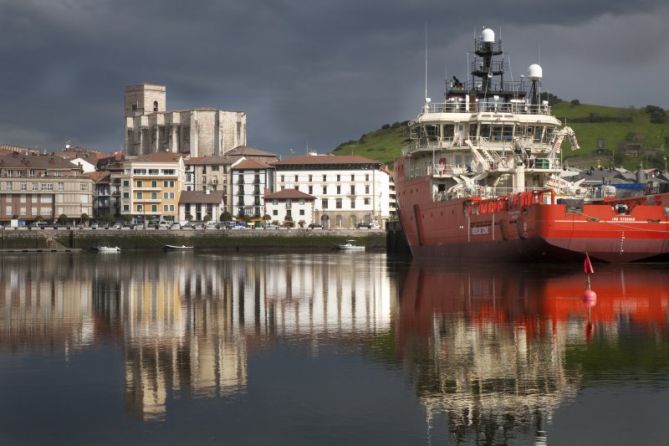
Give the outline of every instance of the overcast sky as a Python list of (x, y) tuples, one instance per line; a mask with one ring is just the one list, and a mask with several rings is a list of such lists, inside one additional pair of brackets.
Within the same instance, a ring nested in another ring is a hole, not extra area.
[(341, 143), (388, 123), (413, 118), (424, 99), (424, 26), (429, 24), (429, 95), (435, 100), (442, 98), (444, 75), (465, 78), (466, 53), (472, 49), (474, 36), (485, 24), (500, 34), (516, 80), (530, 63), (539, 62), (544, 68), (543, 88), (565, 99), (577, 98), (582, 102), (622, 106), (658, 105), (669, 109), (669, 40), (669, 3), (664, 0), (509, 0), (489, 2), (438, 0), (188, 0), (0, 0), (0, 143), (52, 149), (71, 143), (108, 151), (123, 148), (123, 89), (126, 84), (149, 82), (167, 85), (167, 109), (209, 107), (247, 112), (249, 145), (279, 153), (304, 152), (306, 145), (322, 153)]

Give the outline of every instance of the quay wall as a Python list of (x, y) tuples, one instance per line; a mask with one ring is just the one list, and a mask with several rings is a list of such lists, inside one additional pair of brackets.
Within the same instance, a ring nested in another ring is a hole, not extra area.
[(241, 252), (260, 251), (272, 251), (276, 252), (297, 251), (311, 252), (333, 250), (339, 244), (350, 239), (372, 251), (384, 251), (386, 247), (385, 232), (376, 230), (326, 230), (310, 231), (293, 229), (295, 230), (250, 230), (212, 231), (150, 230), (66, 230), (2, 231), (0, 242), (0, 249), (16, 249), (54, 247), (74, 248), (86, 250), (102, 246), (117, 246), (122, 249), (139, 250), (149, 250), (162, 249), (164, 245), (188, 245), (200, 250), (220, 250)]

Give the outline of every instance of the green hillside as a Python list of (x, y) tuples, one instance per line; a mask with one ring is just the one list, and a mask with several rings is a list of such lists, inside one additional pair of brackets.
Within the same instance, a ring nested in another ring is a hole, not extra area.
[[(642, 161), (644, 167), (665, 168), (665, 157), (669, 156), (669, 119), (665, 110), (652, 106), (637, 108), (622, 108), (582, 104), (561, 101), (553, 105), (553, 114), (576, 131), (581, 150), (571, 151), (567, 143), (563, 144), (563, 157), (570, 166), (586, 167), (600, 165), (607, 166), (614, 165), (636, 170)], [(332, 153), (339, 155), (356, 154), (380, 161), (389, 165), (400, 155), (402, 148), (406, 146), (408, 134), (406, 122), (383, 125), (382, 128), (362, 135), (360, 139), (349, 141), (338, 146)]]

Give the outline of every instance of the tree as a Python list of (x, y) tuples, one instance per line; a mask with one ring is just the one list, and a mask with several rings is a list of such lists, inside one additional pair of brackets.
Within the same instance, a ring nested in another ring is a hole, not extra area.
[(272, 220), (271, 219), (271, 216), (269, 214), (265, 214), (263, 217), (263, 220), (268, 221)]
[(212, 218), (211, 214), (206, 214), (203, 220), (204, 222), (208, 222), (212, 220)]
[(90, 219), (89, 215), (86, 213), (82, 213), (80, 219), (81, 217), (81, 222), (84, 224), (88, 223), (88, 222)]
[(64, 214), (60, 214), (57, 219), (57, 222), (60, 224), (65, 224), (67, 221), (67, 216)]
[(570, 101), (570, 103), (573, 107), (574, 106), (580, 105), (580, 101), (578, 99), (574, 99)]
[(224, 211), (220, 216), (220, 221), (223, 222), (227, 222), (232, 220), (232, 216), (230, 212)]
[(37, 215), (35, 218), (36, 223), (37, 222), (39, 222), (43, 221), (43, 217), (41, 215)]
[(188, 213), (187, 215), (186, 213), (186, 219), (189, 223), (190, 222), (194, 219), (193, 218), (192, 214)]

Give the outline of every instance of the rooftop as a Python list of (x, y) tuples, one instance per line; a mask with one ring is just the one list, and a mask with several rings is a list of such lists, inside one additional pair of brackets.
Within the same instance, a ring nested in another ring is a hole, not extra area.
[(155, 152), (146, 154), (133, 159), (129, 159), (128, 161), (151, 162), (178, 162), (182, 156), (178, 153), (168, 152)]
[(244, 156), (269, 157), (277, 159), (277, 155), (273, 154), (273, 153), (256, 148), (248, 146), (239, 146), (227, 152), (226, 151), (226, 155), (231, 156), (235, 155)]
[(381, 162), (360, 156), (354, 155), (343, 156), (325, 155), (303, 155), (287, 158), (273, 163), (273, 165), (278, 167), (282, 166), (305, 165), (374, 165), (381, 166)]
[(222, 202), (224, 195), (222, 191), (213, 191), (208, 193), (201, 191), (182, 191), (179, 200), (179, 204), (218, 204)]
[(313, 200), (316, 198), (313, 196), (295, 189), (283, 189), (273, 193), (265, 194), (265, 200), (272, 199), (280, 200), (285, 199), (296, 199)]
[(262, 162), (254, 160), (245, 159), (233, 166), (233, 169), (238, 170), (247, 170), (268, 169), (272, 167), (272, 166)]

